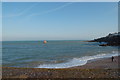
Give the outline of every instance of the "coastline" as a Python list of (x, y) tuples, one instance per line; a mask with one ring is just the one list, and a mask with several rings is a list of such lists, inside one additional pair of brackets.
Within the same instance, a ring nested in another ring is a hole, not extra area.
[(93, 60), (89, 60), (86, 64), (81, 66), (72, 67), (70, 68), (74, 68), (87, 69), (118, 69), (119, 67), (118, 63), (120, 62), (118, 61), (120, 58), (120, 56), (114, 56), (114, 60), (113, 63), (111, 57), (107, 58), (101, 58)]
[(113, 61), (112, 63), (111, 58), (103, 58), (92, 61), (90, 61), (92, 60), (88, 61), (88, 63), (82, 66), (78, 66), (69, 68), (61, 68), (55, 69), (51, 68), (53, 69), (45, 68), (22, 68), (6, 67), (2, 67), (2, 75), (3, 79), (6, 78), (118, 78), (118, 77), (120, 78), (118, 70), (120, 70), (118, 63), (119, 63), (120, 56), (115, 56), (115, 61)]

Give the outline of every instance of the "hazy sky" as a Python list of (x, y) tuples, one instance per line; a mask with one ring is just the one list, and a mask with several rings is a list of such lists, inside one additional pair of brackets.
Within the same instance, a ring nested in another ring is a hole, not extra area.
[[(0, 41), (3, 41), (2, 40), (2, 18), (0, 17)], [(2, 3), (0, 1), (0, 16), (3, 16), (2, 15)], [(1, 45), (0, 46), (1, 48)], [(1, 44), (1, 42), (0, 43)]]
[(120, 0), (2, 0), (0, 1), (7, 2), (118, 2)]
[(109, 3), (105, 2), (102, 3), (98, 2), (99, 3), (91, 2), (75, 2), (71, 3), (59, 2), (45, 2), (47, 3), (40, 2), (32, 3), (34, 2), (28, 3), (30, 2), (18, 2), (14, 3), (10, 2), (12, 3), (3, 3), (2, 6), (3, 12), (2, 10), (3, 16), (3, 40), (81, 40), (92, 39), (104, 36), (111, 32), (117, 32), (118, 30), (118, 3), (113, 2)]

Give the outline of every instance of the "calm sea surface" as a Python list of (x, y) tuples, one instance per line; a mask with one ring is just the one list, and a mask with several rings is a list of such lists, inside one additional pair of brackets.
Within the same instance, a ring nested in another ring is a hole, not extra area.
[(48, 41), (48, 43), (47, 44), (43, 44), (43, 41), (3, 41), (2, 44), (2, 53), (3, 67), (26, 67), (43, 68), (64, 68), (76, 66), (82, 65), (86, 64), (88, 60), (93, 60), (98, 58), (109, 57), (118, 55), (118, 48), (116, 47), (112, 47), (108, 46), (106, 47), (102, 47), (98, 45), (100, 43), (93, 42), (93, 43), (88, 42), (76, 41)]

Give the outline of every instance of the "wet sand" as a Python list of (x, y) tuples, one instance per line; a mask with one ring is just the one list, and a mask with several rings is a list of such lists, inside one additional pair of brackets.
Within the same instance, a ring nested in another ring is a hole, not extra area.
[(3, 67), (2, 70), (2, 75), (3, 79), (10, 78), (8, 79), (12, 78), (10, 79), (15, 78), (45, 78), (43, 79), (50, 78), (120, 78), (120, 74), (119, 71), (120, 69), (118, 64), (119, 62), (120, 57), (115, 57), (115, 59), (112, 63), (111, 58), (101, 59), (93, 61), (88, 61), (88, 63), (86, 65), (74, 67), (69, 68), (57, 69), (53, 69), (37, 68), (19, 68), (7, 67)]
[(87, 64), (86, 64), (82, 66), (72, 67), (74, 68), (87, 69), (118, 69), (120, 67), (118, 63), (119, 63), (120, 56), (115, 56), (114, 59), (113, 63), (111, 58), (105, 58), (97, 59), (92, 61), (88, 61)]

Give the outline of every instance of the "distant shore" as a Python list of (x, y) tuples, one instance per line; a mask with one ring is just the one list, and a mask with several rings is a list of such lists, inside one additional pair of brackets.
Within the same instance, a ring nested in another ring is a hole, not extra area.
[(116, 33), (112, 33), (111, 35), (111, 33), (105, 37), (98, 38), (93, 40), (87, 41), (85, 42), (97, 42), (101, 43), (104, 42), (104, 44), (100, 44), (99, 46), (120, 46), (120, 32)]
[(82, 66), (73, 67), (69, 68), (53, 69), (37, 68), (19, 68), (7, 67), (3, 67), (2, 70), (2, 77), (5, 78), (118, 78), (118, 77), (120, 78), (118, 70), (120, 70), (118, 63), (119, 62), (118, 59), (120, 59), (120, 56), (116, 56), (114, 61), (112, 63), (111, 58), (103, 58), (98, 60), (92, 61), (88, 61), (88, 63)]

